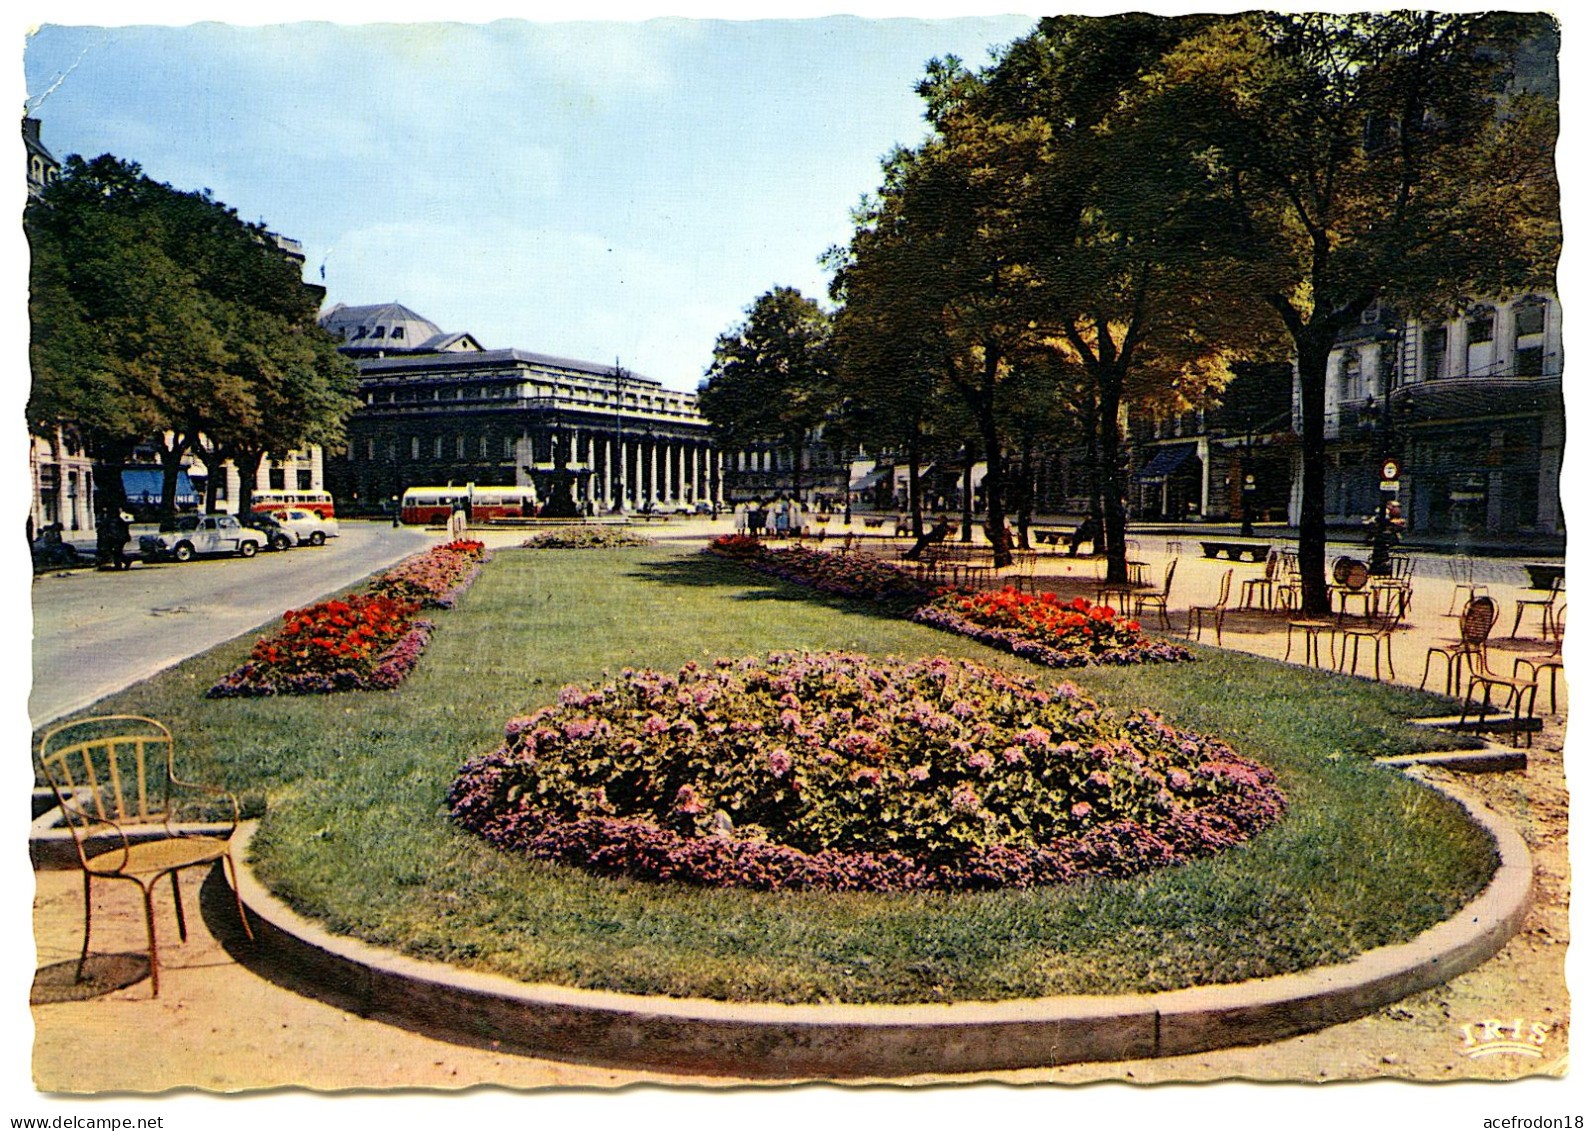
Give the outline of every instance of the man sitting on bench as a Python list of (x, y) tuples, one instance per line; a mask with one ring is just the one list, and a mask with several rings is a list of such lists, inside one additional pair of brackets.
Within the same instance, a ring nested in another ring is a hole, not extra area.
[(902, 555), (905, 560), (917, 560), (928, 545), (945, 541), (952, 531), (952, 526), (946, 518), (942, 516), (934, 527), (920, 536), (912, 547)]
[(1094, 550), (1099, 544), (1096, 519), (1088, 518), (1075, 529), (1070, 539), (1069, 552), (1070, 557), (1077, 556), (1080, 546), (1084, 543), (1089, 542)]

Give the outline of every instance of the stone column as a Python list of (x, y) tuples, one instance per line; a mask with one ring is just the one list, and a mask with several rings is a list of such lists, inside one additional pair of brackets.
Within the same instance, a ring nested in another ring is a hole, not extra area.
[(657, 504), (659, 500), (659, 444), (657, 440), (652, 440), (648, 446), (648, 464), (649, 472), (648, 501)]
[(613, 478), (614, 462), (614, 441), (606, 438), (604, 448), (602, 501), (605, 509), (612, 509), (614, 497), (614, 482)]
[(724, 464), (723, 453), (716, 450), (714, 454), (713, 485), (713, 495), (715, 503), (722, 508), (726, 505), (723, 493), (724, 473)]
[(587, 496), (588, 500), (595, 502), (602, 496), (599, 487), (597, 453), (595, 437), (589, 433), (587, 440)]

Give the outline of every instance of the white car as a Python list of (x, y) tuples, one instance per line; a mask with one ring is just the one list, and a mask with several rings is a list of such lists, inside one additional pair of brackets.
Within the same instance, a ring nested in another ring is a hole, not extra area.
[(141, 556), (146, 560), (172, 560), (185, 563), (197, 555), (236, 553), (244, 557), (253, 557), (266, 543), (261, 532), (243, 526), (232, 515), (187, 515), (161, 524), (159, 532), (153, 535), (142, 535), (139, 539)]
[(284, 530), (293, 536), (300, 545), (321, 546), (328, 538), (338, 536), (338, 523), (336, 518), (325, 518), (315, 512), (301, 509), (288, 509), (270, 512)]

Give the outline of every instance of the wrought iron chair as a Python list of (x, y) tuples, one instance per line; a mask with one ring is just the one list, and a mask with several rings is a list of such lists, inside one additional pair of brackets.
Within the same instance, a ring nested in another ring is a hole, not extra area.
[(1437, 654), (1446, 661), (1446, 695), (1458, 695), (1462, 688), (1462, 664), (1466, 664), (1470, 672), (1484, 665), (1487, 640), (1498, 618), (1498, 607), (1490, 597), (1476, 597), (1469, 601), (1463, 610), (1460, 621), (1460, 639), (1451, 643), (1433, 646), (1429, 649), (1420, 686), (1425, 688), (1432, 660)]
[(1566, 607), (1563, 603), (1553, 616), (1552, 627), (1556, 649), (1553, 654), (1516, 657), (1513, 667), (1513, 675), (1519, 676), (1523, 665), (1527, 665), (1532, 679), (1536, 682), (1541, 672), (1548, 670), (1551, 676), (1549, 687), (1551, 714), (1557, 714), (1556, 685), (1557, 673), (1563, 672), (1562, 642), (1564, 634)]
[(1279, 550), (1270, 550), (1266, 558), (1263, 577), (1257, 578), (1249, 578), (1242, 582), (1241, 600), (1240, 609), (1250, 609), (1260, 593), (1260, 608), (1272, 609), (1274, 600), (1274, 587), (1280, 563)]
[(1141, 618), (1147, 606), (1153, 606), (1157, 609), (1162, 626), (1166, 629), (1171, 628), (1168, 612), (1168, 602), (1178, 561), (1177, 556), (1168, 562), (1165, 571), (1164, 587), (1160, 593), (1151, 592), (1134, 595), (1134, 614), (1137, 619)]
[[(50, 730), (40, 739), (38, 766), (53, 792), (73, 836), (83, 874), (85, 925), (77, 978), (82, 981), (92, 931), (92, 882), (96, 879), (122, 880), (138, 884), (143, 896), (153, 996), (159, 996), (160, 975), (152, 890), (161, 879), (170, 876), (180, 938), (186, 942), (187, 934), (177, 873), (223, 860), (232, 875), (235, 900), (247, 936), (254, 938), (237, 891), (235, 866), (230, 854), (230, 838), (240, 818), (236, 797), (219, 789), (181, 780), (175, 775), (173, 735), (164, 724), (141, 716), (119, 715), (84, 718)], [(187, 791), (208, 796), (225, 816), (215, 824), (227, 826), (225, 835), (217, 835), (213, 826), (197, 832), (179, 826), (181, 795)]]
[(1199, 641), (1202, 627), (1204, 614), (1211, 612), (1216, 632), (1217, 645), (1221, 646), (1221, 634), (1223, 619), (1227, 608), (1234, 571), (1232, 567), (1225, 571), (1221, 579), (1218, 598), (1212, 605), (1192, 605), (1187, 611), (1187, 638), (1194, 632), (1194, 639)]
[(1551, 589), (1547, 597), (1518, 599), (1511, 638), (1516, 638), (1525, 611), (1529, 608), (1538, 609), (1541, 615), (1541, 639), (1549, 639), (1556, 604), (1564, 592), (1564, 577), (1558, 577), (1553, 580)]
[(1341, 637), (1339, 645), (1338, 670), (1344, 672), (1347, 655), (1351, 658), (1350, 674), (1357, 674), (1360, 642), (1364, 638), (1372, 641), (1376, 679), (1383, 680), (1381, 656), (1387, 655), (1391, 682), (1396, 678), (1392, 650), (1393, 632), (1399, 625), (1404, 607), (1397, 600), (1370, 620), (1361, 623), (1338, 627)]
[[(1531, 747), (1537, 688), (1536, 679), (1523, 679), (1494, 672), (1489, 669), (1486, 655), (1480, 655), (1478, 663), (1471, 675), (1457, 727), (1464, 726), (1472, 704), (1474, 692), (1481, 689), (1483, 694), (1479, 702), (1478, 723), (1482, 725), (1486, 713), (1491, 709), (1490, 698), (1492, 692), (1497, 689), (1506, 693), (1506, 703), (1512, 707), (1511, 735), (1514, 746), (1519, 731), (1526, 731), (1525, 747)], [(1522, 706), (1524, 698), (1527, 704), (1525, 714)]]

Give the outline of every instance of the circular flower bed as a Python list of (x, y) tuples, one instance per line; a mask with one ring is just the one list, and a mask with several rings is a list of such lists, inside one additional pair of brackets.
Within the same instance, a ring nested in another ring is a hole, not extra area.
[(1145, 710), (1122, 716), (1100, 707), (1067, 682), (1049, 689), (971, 662), (885, 660), (839, 653), (803, 653), (686, 666), (676, 675), (626, 669), (617, 680), (595, 687), (566, 686), (557, 705), (509, 722), (504, 746), (465, 765), (449, 792), (454, 819), (500, 847), (609, 874), (761, 889), (958, 890), (1059, 883), (1089, 875), (1120, 876), (1221, 851), (1277, 820), (1285, 804), (1271, 773), (1213, 738), (1180, 732)]
[(534, 549), (613, 549), (651, 546), (655, 544), (653, 539), (627, 530), (603, 526), (569, 526), (540, 531), (521, 543), (521, 548)]

